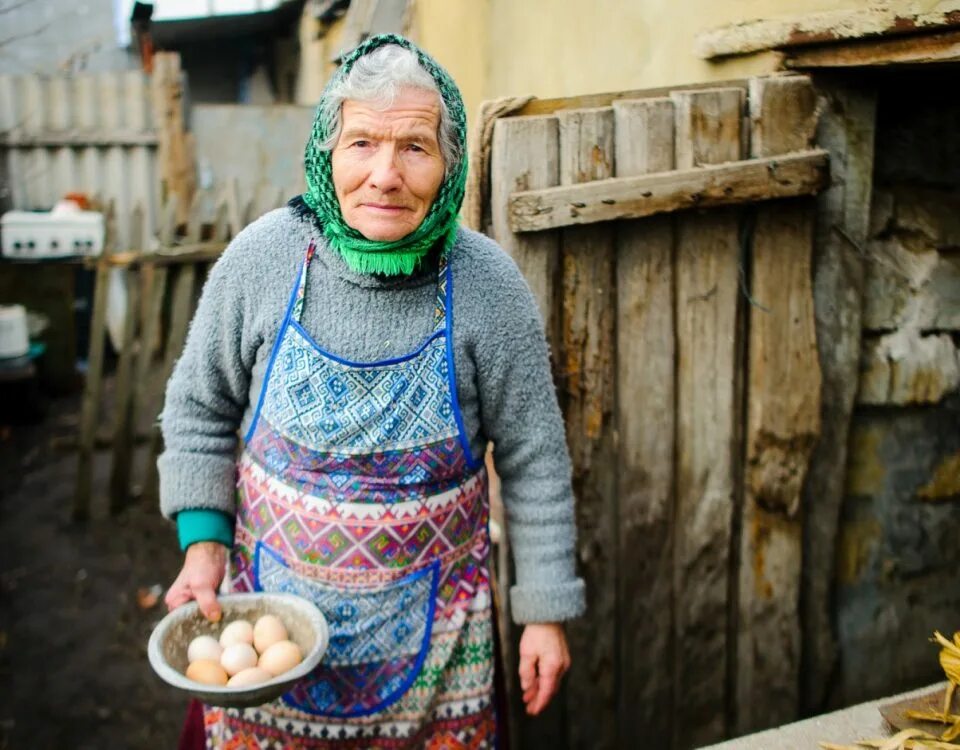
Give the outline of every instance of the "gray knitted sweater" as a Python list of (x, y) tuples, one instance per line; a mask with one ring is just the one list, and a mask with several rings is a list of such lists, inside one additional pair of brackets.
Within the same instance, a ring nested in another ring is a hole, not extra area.
[[(209, 274), (182, 354), (168, 384), (161, 422), (166, 449), (159, 460), (161, 510), (168, 518), (183, 510), (205, 508), (235, 514), (236, 448), (253, 415), (267, 365), (297, 273), (311, 238), (319, 247), (310, 267), (302, 324), (322, 348), (352, 361), (376, 361), (410, 353), (431, 334), (437, 279), (436, 265), (400, 279), (356, 274), (327, 245), (313, 223), (286, 207), (267, 213), (236, 236)], [(453, 281), (453, 347), (457, 390), (465, 428), (474, 456), (482, 456), (488, 441), (493, 441), (495, 465), (500, 476), (517, 581), (510, 594), (512, 616), (516, 622), (555, 622), (575, 617), (584, 610), (584, 586), (575, 573), (575, 525), (569, 460), (540, 317), (534, 299), (512, 260), (490, 238), (461, 228), (450, 258)]]

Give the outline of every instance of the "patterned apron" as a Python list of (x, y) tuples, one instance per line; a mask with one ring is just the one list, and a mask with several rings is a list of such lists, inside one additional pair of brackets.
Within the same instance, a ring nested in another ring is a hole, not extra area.
[(330, 624), (330, 646), (319, 667), (279, 700), (251, 710), (205, 708), (207, 745), (216, 748), (492, 748), (497, 729), (492, 695), (494, 663), (489, 557), (487, 476), (482, 464), (472, 456), (457, 401), (452, 352), (452, 280), (446, 262), (439, 269), (434, 331), (411, 354), (375, 363), (352, 363), (321, 349), (300, 324), (308, 269), (315, 247), (310, 244), (278, 335), (238, 466), (238, 514), (230, 570), (234, 590), (288, 591), (314, 601)]

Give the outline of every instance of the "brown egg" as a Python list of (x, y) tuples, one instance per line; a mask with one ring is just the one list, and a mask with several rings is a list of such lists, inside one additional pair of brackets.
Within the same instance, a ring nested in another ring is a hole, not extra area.
[(275, 643), (288, 639), (288, 633), (286, 628), (278, 617), (274, 615), (264, 615), (257, 620), (253, 630), (253, 644), (256, 650), (259, 654), (263, 654), (267, 649)]
[(258, 667), (250, 667), (232, 676), (227, 683), (227, 687), (236, 687), (238, 688), (251, 686), (266, 682), (272, 679), (273, 675)]
[(298, 664), (302, 661), (302, 654), (298, 644), (288, 640), (284, 640), (271, 645), (260, 657), (258, 666), (275, 676), (282, 674)]
[(257, 654), (252, 645), (245, 643), (234, 643), (224, 649), (220, 659), (220, 663), (228, 675), (232, 676), (257, 665), (258, 659)]
[(221, 665), (214, 661), (207, 659), (200, 659), (191, 663), (186, 670), (186, 674), (187, 678), (199, 683), (211, 685), (226, 685), (228, 678), (227, 674)]
[(222, 632), (219, 639), (220, 645), (225, 649), (229, 646), (238, 643), (245, 643), (253, 645), (253, 627), (248, 620), (235, 620), (227, 625)]

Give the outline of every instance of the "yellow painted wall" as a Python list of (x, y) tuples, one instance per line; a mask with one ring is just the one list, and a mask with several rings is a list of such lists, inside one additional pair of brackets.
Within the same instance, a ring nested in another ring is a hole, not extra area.
[[(413, 0), (407, 33), (450, 71), (462, 90), (469, 116), (476, 112), (481, 101), (507, 95), (531, 94), (544, 98), (725, 80), (772, 72), (778, 68), (778, 54), (767, 52), (712, 63), (694, 56), (694, 39), (702, 32), (740, 22), (794, 17), (823, 12), (861, 9), (882, 4), (909, 13), (933, 10), (946, 0)], [(327, 61), (338, 40), (342, 20), (336, 22), (321, 39), (310, 39), (308, 3), (301, 28), (301, 67), (297, 103), (314, 104), (332, 68)]]
[(480, 102), (489, 97), (487, 93), (487, 76), (490, 63), (490, 48), (488, 36), (491, 6), (490, 0), (415, 0), (409, 32), (410, 37), (445, 67), (458, 84), (469, 114), (477, 111)]
[[(693, 53), (694, 40), (698, 33), (736, 22), (863, 7), (865, 0), (591, 0), (489, 0), (492, 4), (490, 38), (492, 64), (487, 87), (488, 97), (528, 93), (544, 98), (729, 79), (775, 70), (776, 57), (769, 53), (734, 59), (718, 65), (697, 58)], [(509, 60), (497, 50), (511, 50)]]
[(694, 40), (699, 33), (738, 22), (786, 18), (822, 12), (862, 9), (883, 4), (910, 13), (933, 10), (945, 0), (414, 0), (411, 34), (452, 73), (461, 88), (470, 114), (476, 111), (480, 101), (508, 95), (530, 94), (545, 98), (733, 79), (776, 71), (779, 56), (771, 51), (712, 63), (693, 55)]
[(300, 48), (300, 60), (294, 99), (294, 103), (309, 106), (316, 105), (322, 93), (323, 88), (336, 67), (330, 60), (333, 54), (339, 51), (339, 40), (345, 23), (342, 16), (327, 27), (314, 19), (310, 3), (305, 3), (298, 30)]

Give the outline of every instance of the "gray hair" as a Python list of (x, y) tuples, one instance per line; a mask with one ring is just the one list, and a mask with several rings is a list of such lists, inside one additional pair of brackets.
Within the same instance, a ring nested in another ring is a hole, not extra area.
[(436, 93), (440, 103), (440, 120), (438, 130), (438, 139), (446, 173), (450, 172), (459, 162), (462, 157), (463, 145), (458, 142), (455, 126), (451, 119), (448, 108), (435, 81), (429, 72), (421, 66), (415, 53), (398, 45), (390, 44), (379, 47), (357, 60), (347, 75), (332, 85), (320, 104), (320, 116), (327, 125), (329, 137), (319, 145), (320, 150), (331, 151), (336, 145), (342, 129), (342, 103), (347, 100), (377, 103), (385, 109), (390, 107), (403, 88), (413, 88)]

